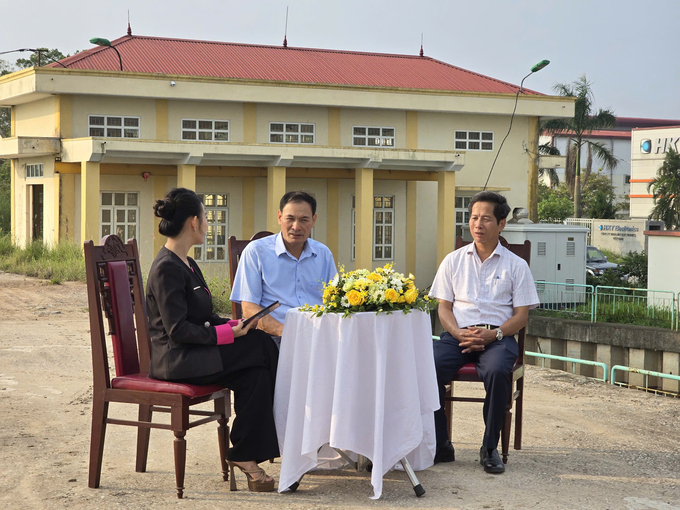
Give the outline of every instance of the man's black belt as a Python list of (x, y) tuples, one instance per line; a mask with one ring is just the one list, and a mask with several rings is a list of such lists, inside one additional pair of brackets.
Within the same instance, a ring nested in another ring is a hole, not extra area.
[(498, 326), (487, 324), (479, 324), (477, 325), (467, 326), (469, 327), (473, 327), (483, 329), (497, 329), (500, 327)]

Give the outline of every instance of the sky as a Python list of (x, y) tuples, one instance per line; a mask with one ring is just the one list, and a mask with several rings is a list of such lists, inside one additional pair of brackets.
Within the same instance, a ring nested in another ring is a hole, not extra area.
[[(533, 64), (545, 58), (552, 64), (525, 80), (525, 87), (551, 95), (555, 84), (572, 82), (584, 74), (592, 84), (595, 108), (611, 108), (617, 116), (668, 119), (680, 119), (680, 0), (479, 0), (475, 1), (451, 0), (362, 0), (221, 0), (165, 1), (34, 0), (29, 3), (13, 0), (0, 0), (3, 25), (0, 35), (0, 51), (29, 47), (57, 48), (66, 54), (90, 48), (89, 39), (96, 36), (112, 40), (126, 34), (128, 8), (133, 34), (167, 37), (272, 45), (282, 45), (288, 6), (288, 46), (417, 55), (423, 37), (425, 55), (473, 71), (519, 85)], [(28, 54), (14, 53), (1, 56), (10, 63)]]

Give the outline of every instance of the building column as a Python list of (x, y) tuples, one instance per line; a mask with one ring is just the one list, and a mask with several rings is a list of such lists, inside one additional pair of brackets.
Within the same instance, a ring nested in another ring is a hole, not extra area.
[(81, 167), (81, 244), (91, 239), (95, 244), (99, 244), (100, 236), (100, 217), (99, 213), (100, 209), (100, 163), (94, 162), (82, 161)]
[(338, 261), (339, 227), (339, 179), (327, 179), (327, 197), (326, 220), (326, 244), (333, 255), (335, 261)]
[(528, 188), (527, 205), (529, 212), (529, 219), (535, 223), (538, 223), (538, 217), (537, 206), (538, 200), (537, 196), (538, 190), (538, 150), (539, 128), (539, 122), (538, 117), (530, 117), (528, 121), (529, 123), (527, 148), (528, 152)]
[(446, 255), (455, 250), (455, 172), (440, 171), (438, 174), (438, 194), (437, 217), (437, 268), (439, 266)]
[(242, 205), (241, 209), (242, 219), (242, 224), (241, 239), (250, 239), (255, 232), (255, 195), (256, 183), (255, 178), (249, 177), (244, 177), (242, 181)]
[[(164, 198), (167, 193), (167, 177), (154, 175), (152, 178), (153, 180), (153, 185), (154, 195), (152, 201), (155, 205), (155, 200)], [(158, 253), (165, 243), (166, 238), (160, 234), (158, 230), (161, 218), (154, 216), (154, 230), (153, 234), (154, 240), (154, 256)]]
[(75, 228), (75, 174), (71, 173), (60, 173), (60, 207), (59, 230), (59, 239), (74, 242)]
[(16, 245), (16, 209), (15, 211), (16, 203), (15, 199), (16, 191), (16, 178), (15, 174), (17, 165), (16, 164), (17, 159), (10, 159), (10, 196), (11, 194), (10, 203), (10, 222), (11, 242)]
[(359, 168), (355, 170), (355, 269), (373, 269), (373, 207), (374, 203), (373, 184), (373, 169), (365, 168)]
[(406, 198), (406, 274), (416, 274), (417, 236), (416, 234), (417, 230), (417, 181), (407, 181)]
[(196, 165), (177, 165), (177, 188), (186, 188), (191, 190), (196, 191)]
[(267, 221), (266, 223), (268, 231), (276, 233), (280, 230), (278, 223), (277, 215), (279, 208), (279, 204), (282, 197), (286, 191), (286, 167), (267, 167)]
[[(51, 239), (46, 239), (51, 246), (56, 246), (60, 241), (60, 206), (61, 184), (61, 175), (55, 171), (53, 175), (53, 227)], [(44, 239), (48, 236), (44, 235)]]
[(407, 149), (418, 149), (418, 111), (406, 111), (406, 143)]

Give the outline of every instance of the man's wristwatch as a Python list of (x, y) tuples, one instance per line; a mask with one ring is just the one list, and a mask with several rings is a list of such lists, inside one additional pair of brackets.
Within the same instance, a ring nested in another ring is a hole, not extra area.
[(496, 340), (502, 340), (504, 336), (504, 335), (501, 329), (499, 328), (497, 328), (496, 331)]

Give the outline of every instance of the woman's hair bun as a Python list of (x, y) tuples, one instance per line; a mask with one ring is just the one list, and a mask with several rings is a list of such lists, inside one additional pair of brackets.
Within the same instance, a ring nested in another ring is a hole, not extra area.
[(167, 220), (171, 220), (175, 212), (176, 207), (174, 202), (167, 198), (162, 199), (158, 199), (153, 207), (155, 216)]

